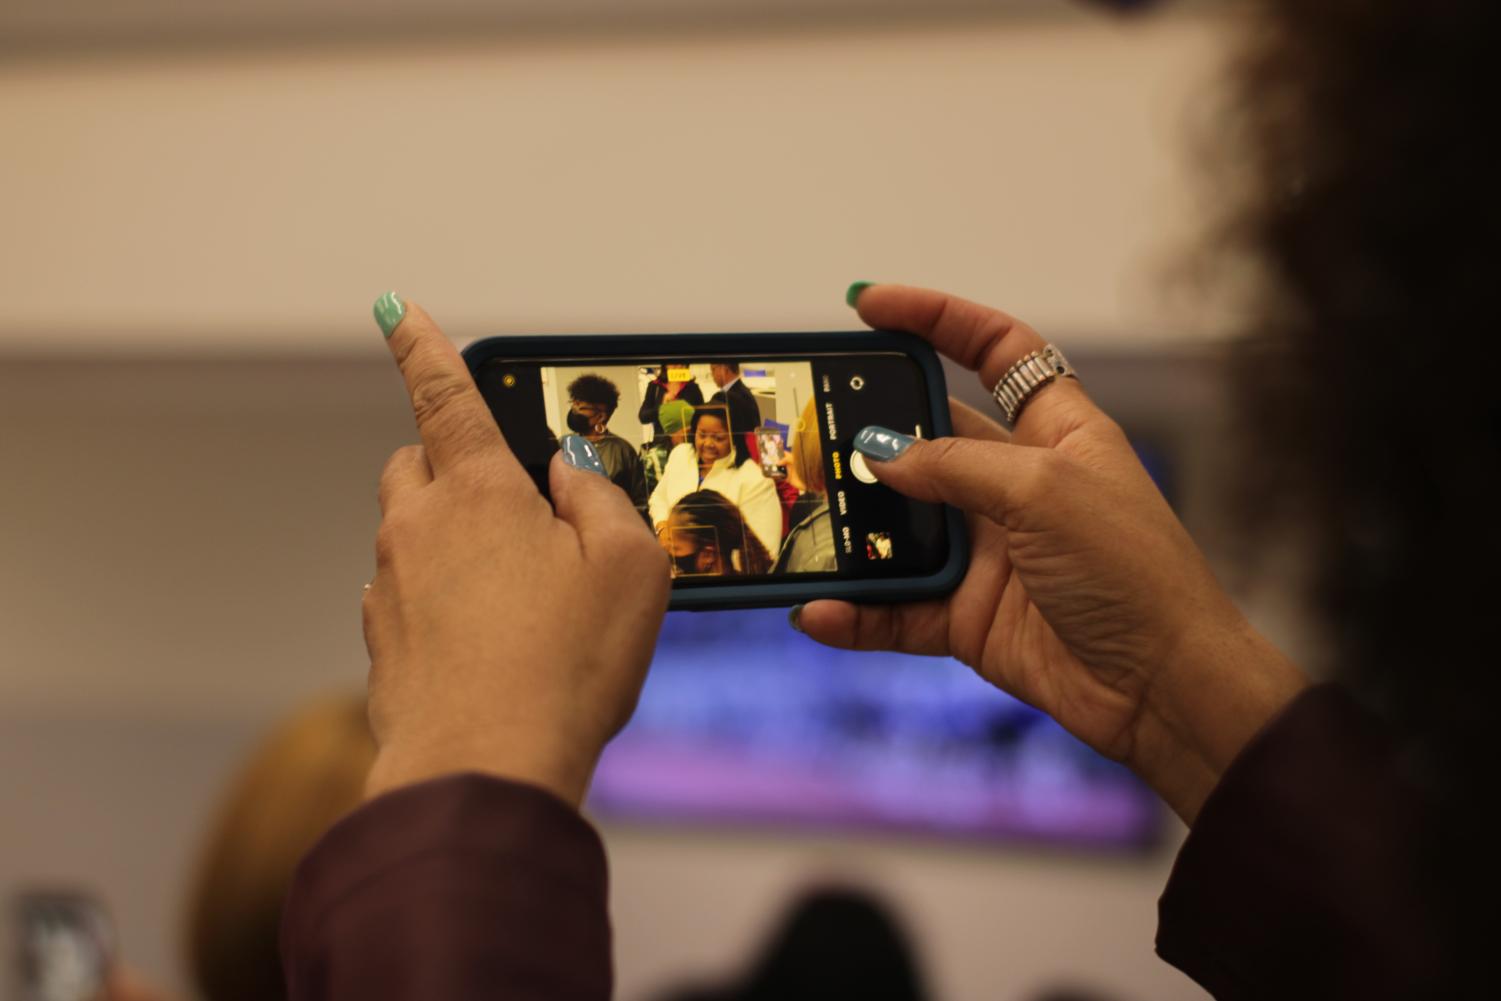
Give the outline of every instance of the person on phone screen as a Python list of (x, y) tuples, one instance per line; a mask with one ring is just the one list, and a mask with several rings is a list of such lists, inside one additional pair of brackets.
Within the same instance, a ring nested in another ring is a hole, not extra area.
[(724, 576), (763, 575), (771, 571), (772, 559), (753, 531), (748, 528), (739, 508), (722, 495), (712, 490), (699, 490), (679, 500), (671, 509), (661, 541), (672, 561), (672, 576)]
[(659, 368), (656, 376), (646, 387), (642, 404), (638, 411), (638, 418), (643, 425), (649, 424), (653, 426), (656, 439), (670, 433), (659, 415), (662, 405), (675, 401), (679, 401), (695, 407), (704, 402), (702, 391), (692, 378), (688, 366), (681, 362), (663, 362)]
[(688, 441), (672, 450), (661, 479), (650, 496), (648, 504), (649, 517), (659, 536), (663, 534), (670, 512), (681, 499), (698, 490), (714, 490), (735, 505), (767, 553), (780, 549), (783, 513), (774, 484), (750, 456), (748, 446), (730, 434), (730, 415), (724, 405), (706, 404), (695, 409), (690, 420)]
[(569, 430), (586, 438), (595, 448), (610, 480), (623, 489), (638, 508), (645, 507), (648, 494), (640, 460), (634, 447), (623, 438), (608, 430), (608, 425), (619, 403), (620, 393), (613, 381), (596, 374), (585, 374), (574, 379), (567, 388), (570, 406), (566, 420)]
[(750, 439), (761, 424), (760, 410), (753, 393), (740, 378), (740, 365), (737, 361), (721, 360), (710, 363), (711, 378), (719, 388), (709, 402), (724, 405), (728, 408), (731, 431), (737, 439), (737, 448), (743, 443), (748, 452)]
[(661, 479), (672, 450), (686, 441), (689, 423), (694, 412), (695, 407), (681, 399), (666, 401), (657, 410), (656, 420), (661, 432), (642, 450), (641, 460), (648, 493), (654, 491)]
[(774, 569), (775, 573), (833, 572), (837, 569), (836, 546), (823, 465), (820, 429), (815, 401), (811, 398), (806, 405), (793, 432), (789, 480), (795, 479), (803, 490), (791, 508), (795, 521), (784, 542)]

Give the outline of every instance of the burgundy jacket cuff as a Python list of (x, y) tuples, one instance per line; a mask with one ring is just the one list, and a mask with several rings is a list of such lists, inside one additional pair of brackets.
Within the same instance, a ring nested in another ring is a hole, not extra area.
[(366, 804), (333, 827), (301, 863), (283, 911), (282, 950), (290, 999), (468, 999), (473, 998), (606, 999), (613, 988), (605, 856), (597, 833), (575, 810), (541, 788), (469, 773), (446, 777), (395, 790)]
[(1256, 998), (1415, 997), (1443, 968), (1417, 852), (1424, 803), (1403, 774), (1396, 752), (1372, 719), (1338, 686), (1316, 686), (1299, 696), (1242, 751), (1209, 797), (1182, 848), (1159, 906), (1158, 953), (1223, 1001)]

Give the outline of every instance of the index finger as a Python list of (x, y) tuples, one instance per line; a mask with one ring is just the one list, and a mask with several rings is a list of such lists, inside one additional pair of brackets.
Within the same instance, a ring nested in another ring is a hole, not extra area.
[[(1027, 324), (1002, 311), (939, 291), (894, 284), (876, 284), (852, 289), (855, 308), (863, 320), (874, 328), (906, 331), (924, 338), (939, 352), (979, 374), (983, 386), (990, 392), (1016, 362), (1047, 345), (1042, 336)], [(1070, 418), (1100, 415), (1075, 379), (1057, 379), (1024, 407), (1018, 425), (1039, 423), (1035, 414), (1051, 412), (1055, 416), (1060, 405), (1068, 409)], [(1058, 437), (1072, 421), (1044, 421), (1049, 430), (1044, 437)], [(1082, 404), (1087, 410), (1076, 409)]]
[(910, 332), (922, 337), (941, 353), (967, 368), (977, 371), (987, 386), (993, 386), (1017, 360), (1031, 351), (1040, 350), (1045, 343), (1040, 335), (1025, 323), (999, 310), (939, 291), (894, 284), (870, 285), (859, 292), (855, 307), (862, 320), (875, 328)]
[(414, 415), (428, 461), (435, 476), (467, 458), (482, 455), (501, 455), (521, 471), (458, 351), (421, 307), (388, 293), (376, 301), (375, 312), (406, 385)]

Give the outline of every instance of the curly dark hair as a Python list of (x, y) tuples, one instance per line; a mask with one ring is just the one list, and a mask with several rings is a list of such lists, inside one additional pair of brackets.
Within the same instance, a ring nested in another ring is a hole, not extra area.
[(620, 393), (618, 388), (611, 380), (593, 373), (578, 376), (566, 387), (569, 399), (598, 406), (604, 409), (607, 415), (613, 414), (619, 403)]
[(1494, 115), (1495, 47), (1501, 35), (1501, 4), (1488, 0), (1257, 0), (1252, 39), (1238, 65), (1233, 149), (1254, 178), (1251, 201), (1239, 207), (1232, 236), (1261, 261), (1252, 328), (1231, 353), (1242, 445), (1241, 513), (1254, 541), (1299, 547), (1312, 567), (1312, 603), (1328, 629), (1334, 670), (1406, 739), (1424, 783), (1450, 812), (1444, 837), (1458, 833), (1493, 760), (1495, 620), (1501, 552), (1496, 485), (1501, 464), (1501, 396), (1494, 385), (1501, 349), (1489, 311), (1500, 236), (1494, 160), (1481, 152)]

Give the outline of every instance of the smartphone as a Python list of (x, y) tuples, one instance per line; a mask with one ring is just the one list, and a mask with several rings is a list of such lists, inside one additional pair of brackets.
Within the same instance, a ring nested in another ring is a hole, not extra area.
[(776, 427), (763, 427), (756, 430), (758, 450), (758, 458), (764, 474), (775, 479), (780, 479), (786, 475), (785, 464), (788, 456), (782, 430)]
[(87, 893), (38, 891), (17, 894), (12, 906), (15, 995), (20, 1001), (90, 1001), (98, 996), (106, 985), (115, 952), (114, 924), (102, 902)]
[(944, 505), (913, 501), (880, 484), (851, 445), (864, 426), (878, 425), (923, 438), (951, 433), (943, 368), (927, 343), (897, 331), (551, 336), (500, 336), (474, 342), (462, 352), (477, 384), (511, 448), (546, 496), (549, 465), (561, 434), (582, 434), (593, 442), (608, 475), (629, 497), (670, 558), (673, 609), (702, 609), (788, 605), (823, 597), (865, 601), (909, 600), (940, 595), (956, 587), (966, 570), (968, 549), (962, 517)]

